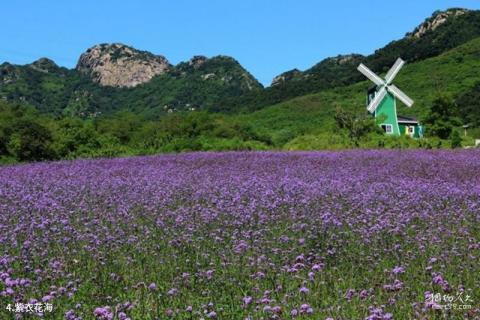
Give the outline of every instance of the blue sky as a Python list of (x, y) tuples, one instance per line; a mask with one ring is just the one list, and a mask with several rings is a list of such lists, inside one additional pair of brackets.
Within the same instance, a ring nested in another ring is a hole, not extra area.
[(18, 0), (2, 2), (0, 33), (0, 62), (6, 61), (18, 64), (30, 63), (40, 57), (47, 56), (63, 66), (74, 67), (80, 54), (89, 47), (99, 43), (120, 42), (164, 56), (173, 64), (186, 60), (197, 54), (212, 56), (220, 54), (233, 56), (259, 80), (267, 86), (275, 75), (293, 68), (305, 69), (325, 58), (339, 54), (355, 53), (368, 54), (410, 31), (436, 10), (457, 7), (480, 9), (480, 1), (476, 0), (406, 0), (400, 1), (372, 0), (368, 1), (346, 0), (327, 1), (313, 0), (206, 0), (202, 1), (184, 0), (139, 0), (135, 1), (91, 0), (74, 1), (58, 0)]

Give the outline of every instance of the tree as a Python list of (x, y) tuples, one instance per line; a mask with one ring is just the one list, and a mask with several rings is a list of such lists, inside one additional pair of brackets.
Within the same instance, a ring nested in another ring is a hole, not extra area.
[(432, 136), (436, 136), (442, 139), (448, 139), (452, 132), (453, 128), (461, 124), (461, 122), (458, 116), (458, 110), (457, 106), (453, 100), (449, 97), (443, 95), (435, 99), (424, 122), (426, 125), (426, 131), (427, 135)]
[(451, 148), (453, 149), (457, 148), (461, 148), (462, 146), (462, 140), (460, 135), (458, 131), (456, 130), (454, 130), (451, 135)]
[(49, 160), (55, 158), (54, 153), (50, 146), (52, 142), (52, 136), (50, 132), (47, 128), (40, 124), (31, 120), (23, 119), (18, 121), (14, 127), (8, 143), (8, 148), (11, 154), (16, 157), (20, 161), (30, 161)]
[(8, 150), (7, 151), (8, 140), (8, 136), (3, 128), (0, 127), (0, 156), (5, 155), (7, 154)]
[(379, 129), (375, 122), (375, 119), (371, 117), (366, 114), (359, 115), (354, 112), (347, 111), (340, 107), (337, 107), (335, 113), (334, 118), (338, 128), (346, 130), (351, 141), (358, 147), (360, 139), (370, 133), (375, 132), (379, 132)]
[(144, 119), (140, 116), (128, 111), (121, 111), (109, 117), (104, 118), (96, 119), (96, 130), (102, 134), (108, 134), (118, 139), (121, 144), (128, 144), (132, 136), (141, 126)]
[(465, 124), (470, 124), (475, 127), (480, 127), (480, 81), (469, 91), (457, 99), (457, 104), (459, 108), (459, 112)]
[(57, 155), (62, 158), (72, 158), (78, 155), (78, 152), (81, 152), (85, 150), (89, 150), (98, 149), (100, 145), (97, 139), (99, 135), (94, 129), (92, 123), (79, 118), (67, 117), (57, 121), (57, 125), (54, 131), (53, 140), (54, 140), (53, 147)]

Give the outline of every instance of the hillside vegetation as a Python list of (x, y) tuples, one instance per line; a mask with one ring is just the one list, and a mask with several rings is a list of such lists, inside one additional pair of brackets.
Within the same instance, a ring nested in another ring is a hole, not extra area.
[[(262, 85), (233, 58), (225, 56), (218, 56), (213, 58), (195, 57), (189, 61), (172, 66), (161, 74), (154, 76), (150, 81), (131, 87), (118, 87), (98, 84), (89, 74), (75, 70), (58, 67), (53, 61), (43, 58), (31, 64), (23, 66), (12, 65), (8, 63), (0, 64), (0, 96), (8, 101), (34, 107), (41, 112), (59, 116), (75, 116), (85, 118), (93, 118), (102, 115), (110, 115), (121, 110), (128, 110), (154, 119), (169, 112), (196, 109), (214, 109), (227, 97), (234, 98), (250, 92), (256, 92), (262, 89)], [(117, 70), (118, 74), (122, 75), (122, 70)], [(143, 61), (135, 61), (141, 65)]]
[(367, 64), (372, 70), (379, 73), (388, 71), (398, 57), (401, 57), (409, 63), (418, 62), (439, 55), (480, 36), (480, 12), (454, 8), (446, 11), (439, 11), (435, 12), (414, 30), (401, 39), (393, 41), (384, 47), (377, 50), (372, 55), (364, 56), (358, 54), (342, 55), (325, 59), (312, 67), (302, 72), (298, 70), (292, 70), (276, 77), (272, 86), (257, 94), (250, 93), (238, 98), (228, 100), (226, 104), (229, 108), (234, 110), (239, 109), (254, 110), (299, 96), (322, 91), (362, 81), (363, 77), (356, 69), (360, 62)]
[[(374, 132), (358, 145), (353, 144), (335, 122), (335, 110), (340, 108), (354, 114), (366, 116), (365, 99), (366, 90), (371, 85), (367, 80), (356, 84), (307, 95), (274, 105), (252, 113), (227, 115), (199, 110), (169, 113), (157, 120), (149, 120), (145, 116), (125, 111), (108, 117), (104, 116), (86, 120), (74, 117), (54, 118), (47, 115), (41, 115), (35, 110), (2, 102), (0, 126), (0, 151), (4, 161), (23, 161), (49, 159), (87, 157), (106, 157), (188, 151), (211, 150), (323, 149), (347, 148), (357, 146), (368, 148), (376, 147), (449, 147), (450, 143), (440, 141), (433, 137), (419, 141), (405, 138), (389, 138)], [(480, 37), (437, 57), (406, 65), (394, 82), (416, 101), (411, 109), (398, 104), (399, 114), (418, 117), (421, 121), (425, 119), (436, 98), (447, 96), (457, 99), (460, 114), (466, 115), (464, 121), (478, 121), (480, 109), (474, 105), (478, 102), (467, 97), (478, 97), (480, 85)], [(479, 122), (471, 122), (473, 127), (479, 127)], [(464, 140), (467, 144), (473, 141)]]
[[(458, 9), (436, 13), (403, 39), (391, 43), (368, 57), (357, 55), (340, 56), (324, 60), (307, 71), (292, 70), (277, 77), (272, 87), (264, 88), (234, 58), (223, 56), (209, 58), (198, 56), (173, 66), (164, 58), (120, 44), (102, 44), (89, 49), (81, 58), (81, 69), (71, 70), (57, 66), (53, 61), (43, 58), (29, 65), (17, 66), (5, 63), (0, 68), (0, 162), (30, 161), (87, 157), (108, 157), (202, 150), (286, 150), (364, 148), (451, 148), (472, 145), (474, 138), (480, 138), (480, 12)], [(416, 101), (411, 109), (398, 102), (399, 115), (417, 117), (426, 127), (427, 138), (417, 140), (384, 136), (367, 113), (365, 106), (366, 90), (371, 84), (355, 69), (361, 61), (380, 74), (385, 74), (398, 55), (409, 61), (393, 82)], [(134, 71), (125, 78), (118, 78), (125, 66), (127, 62), (129, 67), (146, 68), (148, 74), (138, 77)], [(463, 138), (462, 124), (469, 124), (468, 136)]]
[[(429, 107), (438, 95), (447, 95), (453, 97), (458, 97), (471, 91), (480, 79), (480, 37), (469, 42), (442, 55), (419, 62), (405, 65), (395, 80), (395, 84), (416, 101), (412, 108), (407, 108), (398, 102), (398, 113), (407, 116), (415, 116), (422, 120), (426, 115)], [(267, 132), (274, 137), (284, 136), (289, 137), (296, 136), (307, 133), (333, 132), (334, 121), (333, 116), (336, 107), (366, 112), (365, 103), (367, 89), (372, 83), (368, 81), (363, 81), (352, 85), (333, 89), (314, 94), (307, 95), (265, 108), (250, 114), (238, 116), (243, 121), (248, 123), (258, 130)], [(467, 116), (472, 117), (470, 113), (480, 114), (480, 109), (471, 110)], [(468, 105), (462, 104), (458, 106), (462, 110)]]
[(480, 11), (455, 8), (444, 11), (438, 11), (402, 38), (394, 41), (366, 56), (356, 54), (342, 55), (325, 59), (305, 71), (293, 70), (282, 73), (274, 79), (270, 87), (265, 88), (233, 58), (224, 56), (208, 58), (198, 55), (173, 67), (165, 57), (117, 43), (96, 45), (82, 54), (76, 68), (71, 70), (59, 67), (51, 60), (44, 58), (28, 65), (21, 66), (5, 63), (0, 66), (0, 96), (10, 101), (30, 105), (44, 113), (59, 115), (73, 115), (85, 118), (111, 114), (123, 109), (145, 115), (151, 119), (158, 118), (169, 112), (188, 110), (192, 108), (224, 113), (250, 112), (300, 96), (350, 85), (364, 80), (356, 68), (361, 61), (377, 73), (386, 72), (397, 58), (401, 57), (409, 63), (419, 62), (439, 55), (480, 36)]

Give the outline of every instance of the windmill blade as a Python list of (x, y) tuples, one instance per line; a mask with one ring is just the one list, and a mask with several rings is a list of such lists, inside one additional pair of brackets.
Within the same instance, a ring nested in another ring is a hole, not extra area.
[(388, 86), (388, 88), (391, 93), (401, 101), (408, 107), (411, 107), (414, 103), (414, 101), (410, 98), (397, 87), (395, 85), (392, 85)]
[(398, 58), (395, 63), (392, 67), (388, 72), (385, 78), (386, 83), (388, 84), (392, 83), (393, 80), (405, 63), (401, 58)]
[(370, 103), (367, 108), (367, 110), (371, 113), (373, 113), (384, 99), (387, 93), (387, 91), (385, 87), (381, 87), (383, 88), (376, 94), (374, 98)]
[(378, 76), (363, 64), (362, 63), (358, 66), (357, 70), (359, 71), (369, 79), (377, 85), (383, 85), (384, 83), (384, 81)]

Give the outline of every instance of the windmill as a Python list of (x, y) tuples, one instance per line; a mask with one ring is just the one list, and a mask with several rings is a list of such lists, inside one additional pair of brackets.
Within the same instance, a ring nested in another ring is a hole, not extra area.
[(396, 107), (396, 98), (404, 103), (407, 107), (411, 107), (414, 101), (392, 83), (398, 73), (405, 63), (400, 57), (399, 57), (383, 79), (377, 75), (362, 63), (358, 66), (358, 70), (376, 85), (368, 91), (367, 98), (367, 110), (377, 118), (381, 120), (380, 124), (386, 134), (396, 135), (400, 135), (404, 134), (413, 137), (421, 137), (423, 134), (423, 128), (415, 118), (409, 117), (397, 116)]

